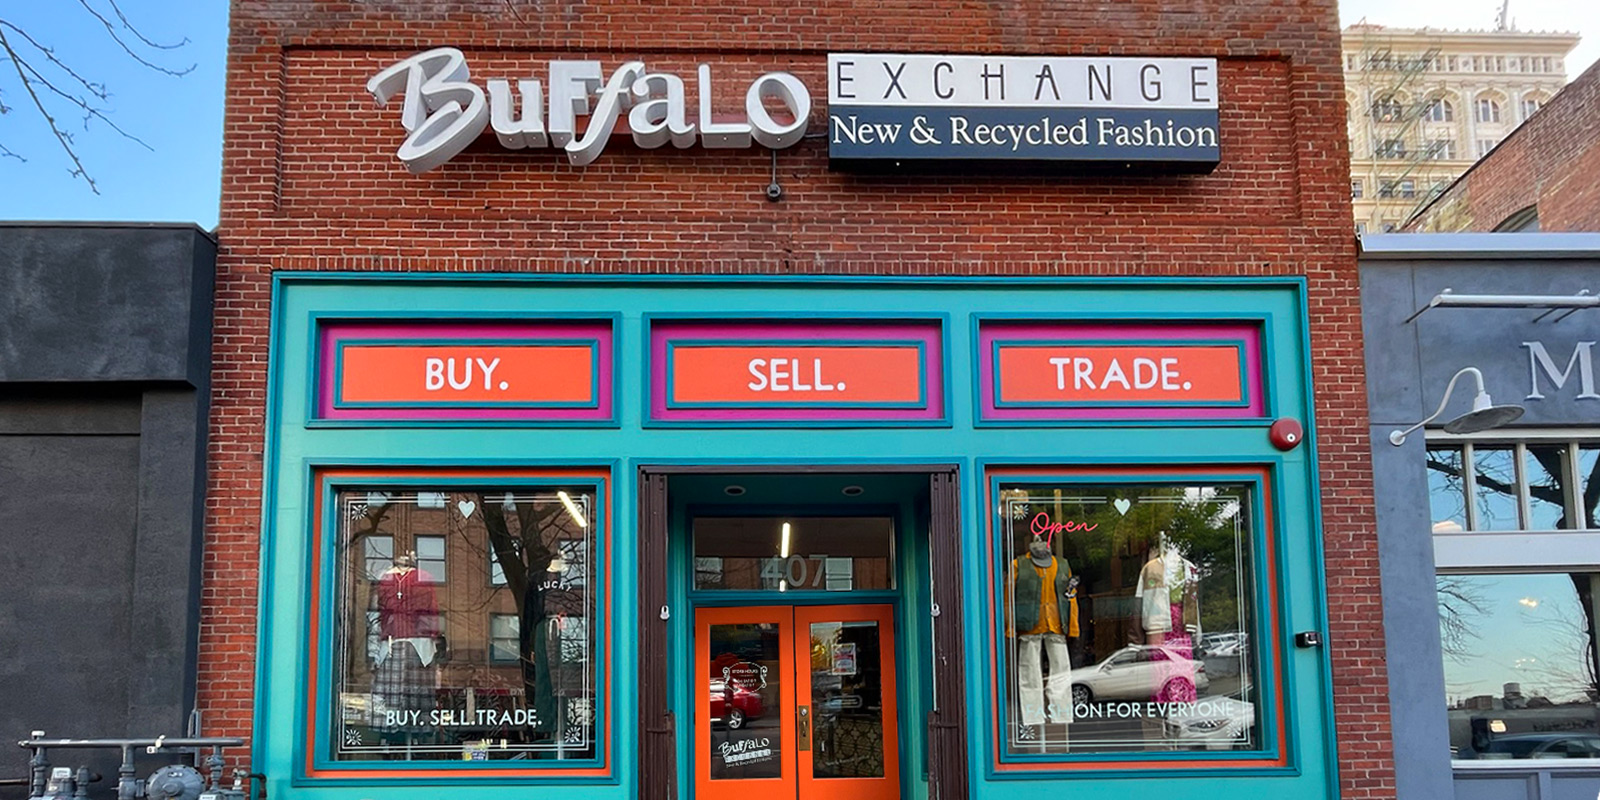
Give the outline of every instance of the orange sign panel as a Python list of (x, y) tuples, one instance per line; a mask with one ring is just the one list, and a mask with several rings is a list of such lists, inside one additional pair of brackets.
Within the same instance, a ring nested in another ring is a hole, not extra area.
[(1124, 405), (1131, 406), (1194, 405), (1217, 406), (1247, 403), (1241, 346), (1232, 344), (1141, 344), (1111, 345), (1062, 343), (1047, 345), (998, 345), (998, 405), (1052, 406), (1057, 405)]
[(534, 344), (362, 345), (352, 344), (340, 347), (336, 407), (380, 405), (385, 406), (575, 406), (596, 403), (596, 350), (585, 344)]
[(732, 407), (781, 406), (916, 407), (926, 402), (923, 349), (916, 345), (757, 345), (676, 345), (671, 348), (671, 406), (728, 406)]

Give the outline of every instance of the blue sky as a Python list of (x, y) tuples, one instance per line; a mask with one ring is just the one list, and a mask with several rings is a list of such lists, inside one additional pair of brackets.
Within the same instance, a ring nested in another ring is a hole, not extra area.
[[(85, 2), (117, 24), (107, 0), (0, 0), (0, 19), (24, 29), (90, 80), (103, 81), (113, 94), (106, 106), (114, 123), (151, 145), (150, 151), (96, 122), (85, 132), (80, 114), (61, 113), (62, 124), (74, 131), (82, 160), (99, 185), (100, 196), (69, 174), (69, 161), (23, 92), (11, 63), (0, 64), (0, 100), (13, 111), (0, 117), (0, 145), (27, 158), (26, 163), (0, 156), (0, 220), (179, 221), (212, 228), (217, 224), (228, 3), (224, 0), (118, 0), (120, 7), (148, 38), (158, 42), (190, 41), (185, 47), (165, 53), (139, 49), (157, 63), (174, 68), (196, 67), (179, 79), (143, 68), (121, 51), (84, 7)], [(1344, 25), (1363, 18), (1386, 25), (1482, 29), (1492, 28), (1502, 0), (1341, 0)], [(1600, 3), (1595, 0), (1511, 0), (1510, 15), (1522, 30), (1560, 29), (1578, 32), (1586, 37), (1568, 60), (1569, 76), (1575, 76), (1600, 54)]]
[[(118, 5), (147, 38), (159, 43), (190, 41), (172, 52), (135, 48), (153, 62), (179, 70), (194, 65), (192, 73), (174, 78), (145, 68), (126, 55), (78, 0), (33, 0), (0, 3), (0, 18), (21, 28), (87, 79), (105, 83), (112, 97), (104, 104), (116, 125), (149, 143), (151, 150), (125, 139), (99, 121), (84, 129), (81, 113), (58, 112), (62, 126), (73, 133), (84, 164), (102, 192), (97, 197), (82, 180), (70, 176), (71, 163), (21, 87), (14, 64), (0, 62), (0, 101), (12, 109), (0, 118), (0, 145), (28, 159), (26, 164), (0, 155), (0, 220), (90, 220), (195, 222), (207, 229), (215, 227), (218, 215), (224, 78), (226, 64), (227, 0), (118, 0)], [(46, 60), (5, 28), (8, 41), (43, 72)], [(85, 0), (114, 24), (121, 26), (106, 0)]]

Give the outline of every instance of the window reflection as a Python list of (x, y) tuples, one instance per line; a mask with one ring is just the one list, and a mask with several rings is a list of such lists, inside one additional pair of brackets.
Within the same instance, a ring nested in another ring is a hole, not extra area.
[(1472, 462), (1477, 486), (1476, 501), (1476, 530), (1503, 531), (1523, 529), (1519, 517), (1519, 494), (1514, 451), (1509, 447), (1478, 446), (1473, 448)]
[(1573, 442), (1532, 442), (1515, 444), (1432, 445), (1428, 448), (1426, 465), (1433, 533), (1451, 533), (1461, 531), (1543, 531), (1596, 529), (1596, 507), (1600, 502), (1600, 445)]
[(693, 522), (694, 554), (694, 587), (699, 590), (834, 591), (893, 589), (893, 519), (886, 517), (696, 517)]
[(710, 754), (710, 777), (713, 781), (780, 777), (786, 756), (779, 706), (785, 674), (781, 656), (780, 626), (774, 623), (711, 624), (708, 639), (710, 674), (705, 677), (711, 727), (707, 734)]
[(1530, 530), (1557, 530), (1575, 527), (1568, 518), (1566, 488), (1572, 484), (1568, 461), (1569, 447), (1564, 445), (1531, 444), (1525, 447), (1524, 470), (1528, 487), (1529, 507), (1529, 519), (1526, 527)]
[(591, 485), (549, 489), (419, 491), (362, 489), (339, 492), (338, 601), (335, 646), (337, 712), (332, 715), (332, 751), (337, 760), (439, 760), (564, 759), (593, 757), (595, 582), (590, 569), (596, 560), (595, 491)]
[(1427, 452), (1428, 475), (1430, 506), (1434, 532), (1449, 532), (1465, 530), (1467, 526), (1464, 460), (1462, 450), (1455, 448), (1430, 448)]
[(1000, 579), (1004, 618), (1001, 646), (1006, 748), (1013, 754), (1135, 751), (1253, 749), (1259, 746), (1253, 611), (1256, 601), (1251, 560), (1250, 492), (1246, 486), (1099, 486), (1002, 484), (996, 522), (1005, 547)]
[(1517, 575), (1443, 575), (1438, 578), (1439, 609), (1445, 668), (1451, 752), (1456, 759), (1600, 758), (1600, 689), (1597, 684), (1596, 615), (1600, 573)]
[(1586, 526), (1590, 529), (1600, 528), (1600, 519), (1597, 519), (1596, 507), (1600, 500), (1600, 446), (1586, 444), (1578, 449), (1577, 490), (1581, 499), (1579, 506), (1586, 520)]

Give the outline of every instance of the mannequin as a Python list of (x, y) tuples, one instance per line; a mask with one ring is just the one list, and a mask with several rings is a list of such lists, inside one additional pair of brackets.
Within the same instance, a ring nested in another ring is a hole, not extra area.
[(1137, 593), (1146, 644), (1162, 645), (1168, 655), (1153, 674), (1152, 698), (1160, 702), (1192, 702), (1196, 699), (1193, 657), (1193, 643), (1199, 629), (1198, 600), (1198, 570), (1161, 532), (1156, 555), (1141, 570)]
[(1018, 558), (1012, 563), (1008, 583), (1008, 635), (1015, 639), (1021, 724), (1035, 727), (1046, 722), (1071, 723), (1070, 675), (1071, 666), (1066, 639), (1079, 636), (1076, 590), (1079, 581), (1066, 562), (1052, 553), (1049, 541), (1035, 537), (1029, 546), (1027, 555)]
[(1135, 597), (1139, 600), (1140, 620), (1146, 644), (1175, 644), (1175, 637), (1181, 637), (1187, 644), (1198, 631), (1198, 569), (1182, 555), (1162, 531), (1159, 536), (1156, 554), (1148, 560), (1140, 572)]
[[(396, 719), (426, 719), (426, 712), (435, 707), (435, 680), (431, 668), (436, 658), (436, 638), (440, 632), (439, 615), (430, 575), (416, 567), (413, 555), (397, 556), (394, 566), (381, 575), (375, 587), (379, 632), (382, 638), (375, 660), (374, 693), (391, 712), (423, 711), (423, 715), (399, 714)], [(391, 732), (410, 732), (418, 725), (385, 725)]]

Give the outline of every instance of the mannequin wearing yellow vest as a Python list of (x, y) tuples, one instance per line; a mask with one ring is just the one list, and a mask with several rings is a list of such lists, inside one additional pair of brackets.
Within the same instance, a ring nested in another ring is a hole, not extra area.
[[(1079, 636), (1076, 590), (1078, 582), (1064, 559), (1056, 558), (1045, 540), (1035, 539), (1030, 545), (1028, 555), (1015, 559), (1008, 574), (1007, 609), (1007, 635), (1015, 637), (1021, 724), (1031, 726), (1044, 723), (1047, 715), (1051, 722), (1068, 723), (1072, 720), (1070, 693), (1070, 660), (1066, 638)], [(1048, 662), (1048, 678), (1044, 670)]]

